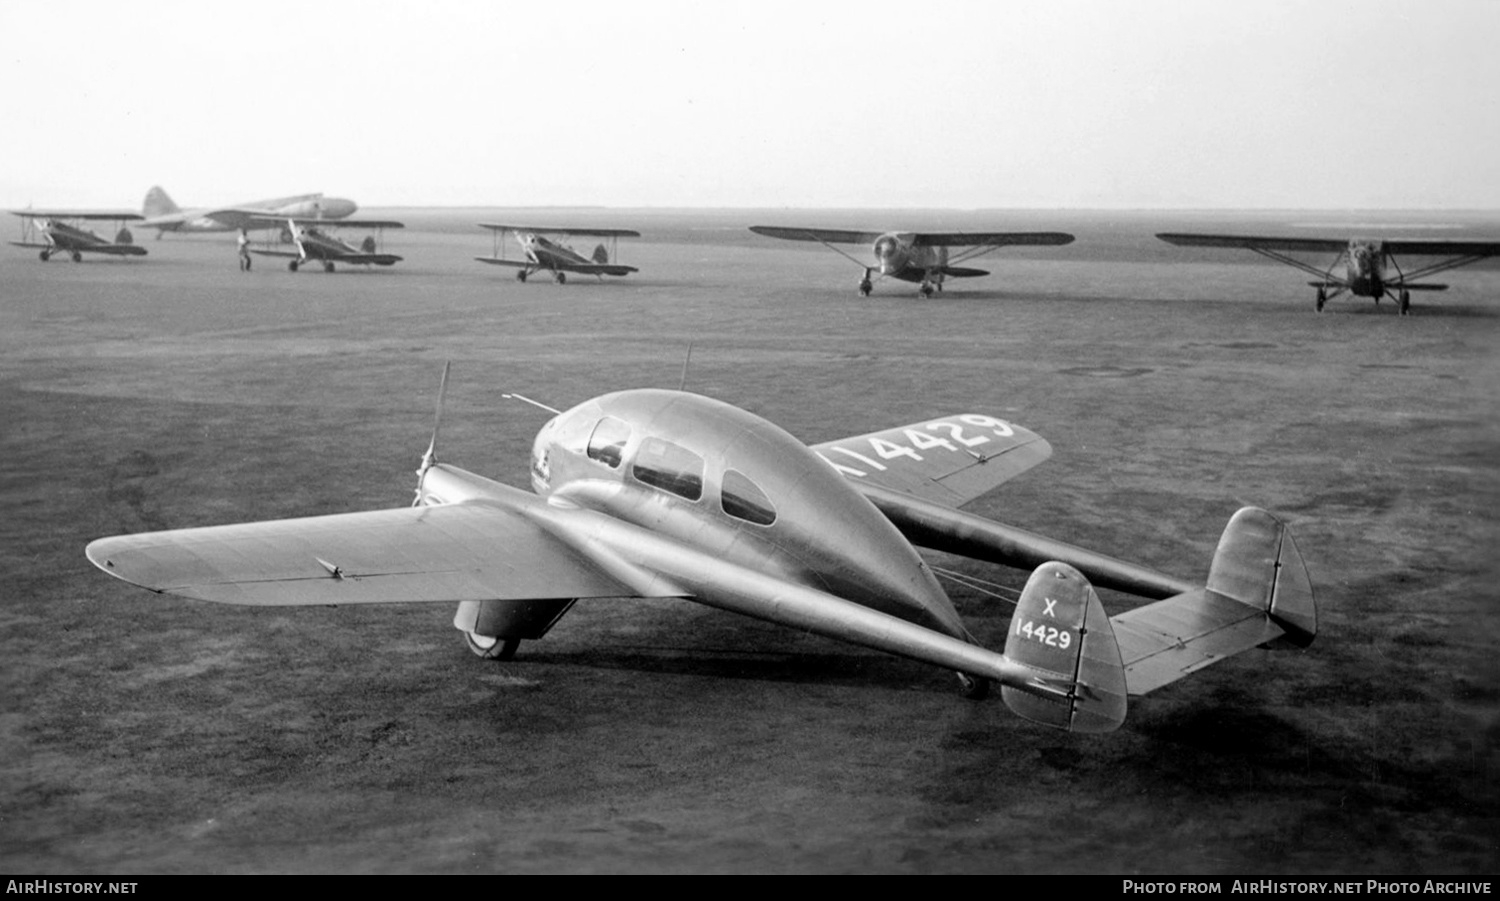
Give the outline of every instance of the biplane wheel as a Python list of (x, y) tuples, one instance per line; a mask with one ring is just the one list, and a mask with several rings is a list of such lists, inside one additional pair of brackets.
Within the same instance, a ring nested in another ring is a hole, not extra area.
[(299, 261), (295, 260), (291, 260), (288, 264), (289, 271), (293, 272), (297, 272), (299, 268)]
[(71, 258), (73, 262), (78, 263), (82, 262), (83, 258), (81, 252), (75, 250), (71, 252)]
[(465, 632), (465, 642), (471, 652), (482, 659), (490, 660), (507, 661), (513, 658), (520, 644), (521, 639), (503, 639), (496, 637), (479, 635), (472, 632)]
[(330, 261), (325, 261), (323, 264), (324, 271), (330, 273), (334, 272), (335, 270), (334, 264)]
[(41, 261), (45, 262), (49, 261), (51, 254), (50, 250), (45, 249), (39, 252), (39, 257)]
[(527, 281), (527, 272), (523, 269), (519, 269), (516, 273), (516, 280), (523, 283)]
[(960, 686), (960, 695), (965, 698), (975, 700), (981, 700), (988, 696), (991, 683), (990, 679), (982, 677), (974, 677), (962, 672), (956, 673)]
[(1317, 312), (1323, 312), (1327, 299), (1325, 289), (1319, 288), (1316, 293), (1315, 304), (1315, 308)]
[(861, 297), (869, 297), (872, 292), (872, 285), (870, 281), (866, 280), (860, 282), (858, 286), (858, 291)]
[(566, 283), (566, 274), (560, 271), (555, 273), (554, 277), (557, 284), (562, 285)]
[(920, 296), (927, 298), (933, 297), (934, 289), (930, 283), (923, 283), (919, 289)]
[(1398, 307), (1399, 315), (1405, 316), (1410, 315), (1410, 296), (1409, 291), (1403, 289), (1399, 294), (1398, 303)]

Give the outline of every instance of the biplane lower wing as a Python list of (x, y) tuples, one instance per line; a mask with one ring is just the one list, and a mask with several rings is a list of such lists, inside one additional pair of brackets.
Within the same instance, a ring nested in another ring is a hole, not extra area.
[[(571, 262), (566, 264), (566, 271), (584, 274), (623, 276), (640, 271), (635, 267), (617, 264), (588, 264)], [(540, 264), (524, 260), (477, 256), (473, 259), (484, 263), (520, 269), (538, 269)], [(547, 268), (544, 264), (541, 268)]]
[[(392, 266), (404, 259), (399, 255), (383, 253), (341, 253), (336, 255), (325, 253), (317, 254), (309, 253), (308, 257), (314, 259), (325, 259), (331, 262), (366, 265)], [(261, 256), (294, 259), (302, 259), (303, 255), (295, 251), (289, 251), (270, 248), (252, 248), (248, 251)]]
[(25, 241), (10, 241), (10, 245), (31, 249), (51, 250), (61, 253), (96, 253), (115, 256), (147, 256), (147, 250), (139, 245), (129, 244), (69, 242), (61, 241), (51, 244), (43, 242)]

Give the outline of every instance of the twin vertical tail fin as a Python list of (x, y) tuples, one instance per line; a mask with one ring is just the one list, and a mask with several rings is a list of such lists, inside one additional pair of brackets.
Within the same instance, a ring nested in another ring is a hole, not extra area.
[(1098, 732), (1113, 729), (1125, 719), (1127, 696), (1143, 695), (1229, 657), (1254, 648), (1306, 648), (1317, 635), (1316, 603), (1307, 569), (1286, 524), (1263, 510), (1246, 506), (1232, 517), (1216, 549), (1205, 586), (1107, 618), (1091, 585), (1076, 568), (1054, 561), (1039, 566), (1027, 583), (1014, 615), (1005, 651), (1008, 658), (1039, 672), (1033, 685), (1003, 688), (1005, 702), (1015, 713), (1034, 721), (1072, 731)]
[(1038, 671), (1034, 691), (1007, 685), (1002, 687), (1002, 696), (1009, 709), (1025, 718), (1069, 731), (1092, 733), (1112, 731), (1124, 721), (1127, 701), (1126, 682), (1119, 649), (1110, 622), (1097, 595), (1088, 581), (1074, 567), (1055, 561), (1038, 566), (1026, 584), (1012, 619), (1005, 649), (1006, 658)]

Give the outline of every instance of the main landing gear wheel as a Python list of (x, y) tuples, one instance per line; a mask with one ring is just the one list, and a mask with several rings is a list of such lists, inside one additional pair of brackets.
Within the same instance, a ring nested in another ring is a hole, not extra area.
[(527, 279), (527, 272), (523, 269), (518, 269), (515, 277), (518, 282), (525, 283)]
[(330, 261), (325, 261), (323, 264), (324, 272), (331, 273), (335, 271), (334, 264)]
[(1408, 290), (1404, 289), (1400, 291), (1398, 299), (1398, 307), (1399, 315), (1405, 316), (1410, 315), (1410, 295)]
[(924, 282), (919, 289), (920, 296), (924, 298), (931, 298), (934, 292), (933, 284)]
[(983, 677), (974, 677), (960, 671), (956, 675), (960, 684), (959, 694), (966, 699), (979, 700), (988, 696), (991, 685), (991, 680)]
[(1325, 290), (1321, 287), (1316, 290), (1315, 306), (1316, 312), (1323, 312), (1327, 299)]
[(465, 642), (470, 651), (482, 659), (490, 660), (507, 661), (513, 658), (520, 644), (521, 639), (504, 639), (496, 637), (479, 635), (472, 632), (464, 632)]
[(80, 263), (83, 258), (80, 252), (75, 250), (71, 252), (71, 257), (72, 261), (76, 263)]
[(861, 297), (869, 297), (872, 292), (873, 287), (871, 282), (867, 280), (863, 280), (857, 285), (858, 292)]
[(51, 251), (47, 249), (45, 249), (39, 252), (39, 257), (41, 261), (46, 262), (50, 259)]
[(562, 285), (566, 283), (566, 273), (559, 271), (554, 274), (555, 283)]
[(291, 260), (288, 264), (289, 271), (293, 272), (297, 272), (299, 268), (299, 261), (295, 260)]

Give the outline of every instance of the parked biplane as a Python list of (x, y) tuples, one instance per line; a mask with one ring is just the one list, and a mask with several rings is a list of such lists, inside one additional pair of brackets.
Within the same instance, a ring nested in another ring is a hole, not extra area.
[[(598, 276), (602, 282), (604, 275), (623, 276), (639, 271), (636, 267), (618, 264), (618, 238), (623, 237), (640, 237), (638, 232), (625, 229), (520, 226), (479, 222), (480, 227), (491, 230), (494, 244), (491, 257), (475, 257), (479, 262), (516, 268), (516, 280), (523, 282), (538, 271), (549, 271), (557, 284), (564, 284), (568, 272)], [(550, 236), (602, 237), (609, 240), (609, 247), (599, 243), (590, 257), (586, 257)], [(505, 258), (506, 233), (513, 235), (523, 254), (520, 259)]]
[[(401, 256), (381, 251), (383, 230), (389, 228), (404, 228), (403, 222), (389, 220), (359, 220), (347, 219), (334, 222), (318, 219), (282, 218), (277, 221), (289, 236), (296, 250), (286, 250), (270, 245), (250, 248), (250, 252), (263, 256), (287, 258), (289, 271), (297, 272), (301, 266), (313, 261), (320, 262), (325, 272), (334, 272), (336, 263), (363, 265), (391, 266), (402, 260)], [(376, 234), (366, 236), (358, 246), (347, 243), (331, 233), (332, 228), (374, 229)], [(255, 219), (258, 228), (270, 227)]]
[[(881, 232), (818, 228), (771, 226), (750, 226), (751, 232), (773, 238), (820, 243), (861, 267), (864, 273), (856, 288), (861, 296), (869, 296), (873, 289), (875, 277), (887, 277), (918, 284), (920, 297), (929, 297), (942, 290), (945, 279), (989, 276), (989, 271), (956, 265), (1005, 246), (1022, 245), (1067, 245), (1075, 239), (1071, 234), (1056, 232), (953, 232), (943, 233)], [(876, 265), (871, 266), (840, 249), (834, 244), (870, 244)]]
[[(1410, 291), (1445, 291), (1448, 285), (1415, 281), (1421, 278), (1471, 264), (1500, 253), (1500, 241), (1437, 239), (1364, 239), (1244, 236), (1182, 233), (1158, 233), (1157, 238), (1173, 245), (1195, 247), (1229, 247), (1246, 249), (1314, 276), (1318, 280), (1307, 283), (1315, 289), (1315, 310), (1322, 312), (1327, 301), (1347, 291), (1353, 296), (1373, 298), (1377, 305), (1384, 296), (1394, 299), (1399, 315), (1408, 315), (1411, 307)], [(1396, 259), (1396, 254), (1407, 256), (1437, 256), (1445, 259), (1404, 272)], [(1335, 253), (1336, 257), (1327, 267), (1321, 268), (1290, 255), (1295, 252)], [(1334, 274), (1340, 263), (1345, 267), (1343, 277)]]
[[(39, 258), (45, 262), (55, 254), (68, 254), (74, 262), (81, 262), (84, 253), (94, 253), (112, 256), (146, 256), (147, 250), (133, 243), (133, 236), (124, 223), (142, 219), (139, 214), (127, 211), (93, 210), (42, 210), (28, 209), (10, 211), (22, 220), (21, 240), (10, 242), (14, 246), (39, 250)], [(110, 221), (118, 224), (112, 241), (84, 227), (83, 222)]]
[(141, 226), (156, 229), (158, 240), (166, 232), (226, 232), (280, 227), (281, 220), (287, 217), (316, 220), (346, 219), (358, 209), (357, 204), (350, 199), (327, 197), (320, 193), (302, 194), (226, 206), (188, 209), (181, 209), (160, 186), (153, 186), (146, 195), (143, 204), (144, 219)]
[[(1034, 433), (988, 414), (944, 415), (889, 430), (809, 446), (755, 414), (706, 397), (669, 390), (626, 390), (590, 400), (554, 415), (534, 438), (529, 493), (436, 460), (438, 424), (420, 465), (413, 507), (110, 537), (89, 543), (86, 556), (106, 573), (153, 591), (224, 603), (268, 606), (457, 601), (454, 623), (472, 652), (484, 658), (511, 659), (522, 640), (542, 638), (580, 598), (679, 598), (952, 669), (967, 696), (983, 695), (993, 679), (1011, 710), (1029, 719), (1072, 731), (1103, 733), (1123, 723), (1128, 696), (1143, 694), (1253, 647), (1307, 647), (1317, 632), (1315, 601), (1305, 566), (1286, 525), (1266, 511), (1246, 507), (1233, 515), (1203, 583), (1191, 582), (967, 513), (959, 508), (1050, 457), (1051, 447)], [(1019, 598), (1001, 654), (979, 646), (914, 545), (1034, 570)], [(1093, 583), (1159, 600), (1113, 617), (1106, 617)]]

